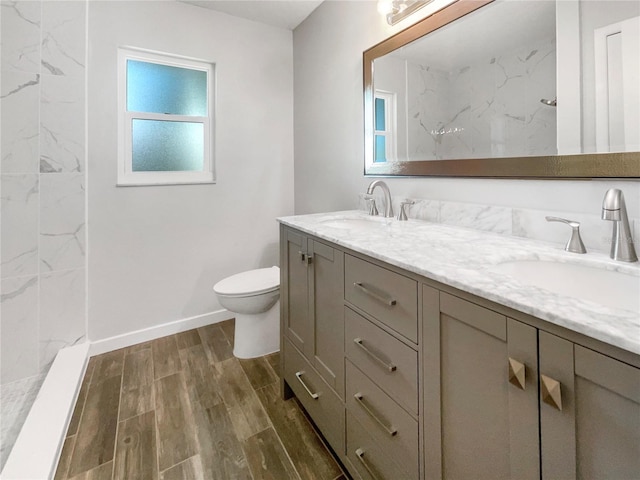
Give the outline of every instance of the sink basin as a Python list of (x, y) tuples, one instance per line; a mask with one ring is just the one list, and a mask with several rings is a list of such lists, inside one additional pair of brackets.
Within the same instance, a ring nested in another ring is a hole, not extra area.
[(589, 301), (609, 307), (627, 310), (640, 313), (640, 276), (588, 266), (550, 261), (513, 261), (499, 264), (490, 268), (490, 271), (511, 276), (521, 283), (532, 285), (555, 293)]
[(320, 221), (322, 225), (334, 228), (349, 230), (374, 229), (378, 229), (387, 225), (383, 218), (373, 217), (333, 217)]

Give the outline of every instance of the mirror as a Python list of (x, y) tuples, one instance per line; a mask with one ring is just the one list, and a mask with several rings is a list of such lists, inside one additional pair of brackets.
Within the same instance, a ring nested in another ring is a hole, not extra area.
[(606, 2), (606, 15), (602, 14), (603, 1), (532, 0), (459, 0), (368, 50), (364, 54), (365, 174), (533, 178), (640, 178), (640, 105), (638, 79), (640, 52), (632, 52), (640, 43), (640, 4), (635, 1)]

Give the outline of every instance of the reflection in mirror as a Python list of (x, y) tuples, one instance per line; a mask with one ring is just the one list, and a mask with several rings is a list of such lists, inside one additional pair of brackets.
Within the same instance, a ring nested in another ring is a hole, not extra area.
[[(365, 171), (369, 174), (538, 177), (640, 177), (640, 36), (640, 2), (621, 0), (460, 0), (364, 52), (366, 159)], [(634, 152), (622, 154), (592, 155), (569, 155), (589, 152)]]
[[(379, 141), (387, 139), (387, 158), (399, 161), (549, 155), (556, 154), (556, 108), (540, 102), (542, 98), (556, 98), (555, 2), (541, 0), (534, 2), (499, 2), (478, 10), (464, 19), (464, 35), (459, 34), (461, 25), (457, 22), (445, 26), (425, 37), (374, 60), (374, 85), (376, 136), (376, 162), (383, 158), (377, 154)], [(391, 126), (382, 133), (377, 132), (379, 123)], [(389, 116), (393, 116), (387, 123), (381, 118)]]

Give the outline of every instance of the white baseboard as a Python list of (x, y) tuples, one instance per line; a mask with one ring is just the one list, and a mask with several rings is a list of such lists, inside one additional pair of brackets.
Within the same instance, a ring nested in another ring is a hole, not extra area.
[(211, 324), (217, 323), (234, 318), (234, 314), (225, 309), (187, 318), (119, 335), (96, 341), (91, 341), (89, 352), (89, 356), (93, 356), (148, 341)]
[(59, 351), (43, 383), (14, 445), (0, 476), (1, 480), (34, 479), (52, 479), (55, 473), (65, 437), (85, 372), (88, 358), (89, 343), (83, 343)]

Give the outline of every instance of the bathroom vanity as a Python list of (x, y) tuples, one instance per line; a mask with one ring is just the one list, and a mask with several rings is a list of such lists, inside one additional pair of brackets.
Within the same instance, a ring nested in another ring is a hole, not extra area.
[(473, 478), (555, 479), (560, 478), (637, 478), (640, 469), (640, 316), (633, 303), (630, 310), (540, 288), (498, 268), (505, 262), (579, 264), (621, 276), (640, 287), (640, 268), (611, 261), (603, 254), (575, 255), (543, 243), (418, 221), (400, 222), (352, 212), (280, 218), (282, 390), (284, 397), (296, 396), (333, 450), (355, 479)]

